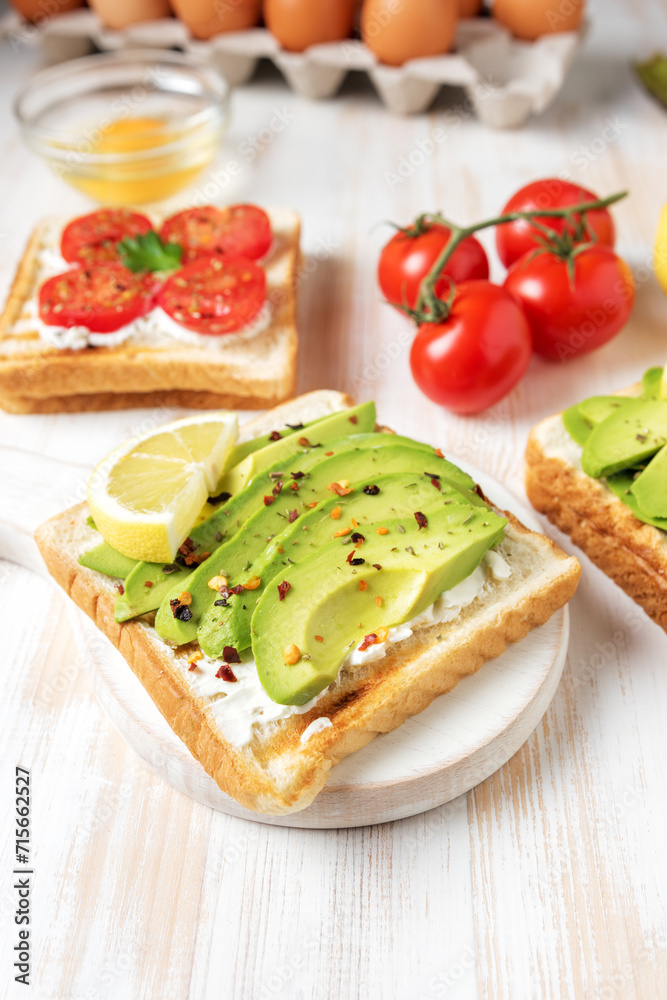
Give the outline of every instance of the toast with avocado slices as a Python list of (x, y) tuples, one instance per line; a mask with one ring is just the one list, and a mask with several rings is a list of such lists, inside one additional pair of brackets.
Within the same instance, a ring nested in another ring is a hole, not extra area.
[(592, 397), (540, 422), (530, 433), (525, 458), (525, 489), (533, 506), (564, 532), (661, 627), (667, 631), (667, 399), (662, 391), (665, 384), (661, 367), (647, 370), (641, 383), (610, 395)]
[[(141, 407), (175, 406), (202, 409), (228, 408), (263, 409), (290, 398), (295, 390), (297, 355), (296, 298), (300, 260), (300, 220), (296, 212), (288, 208), (267, 209), (274, 241), (260, 264), (265, 276), (265, 302), (259, 316), (246, 326), (220, 336), (208, 335), (177, 323), (158, 306), (118, 330), (114, 327), (87, 339), (84, 327), (59, 328), (42, 322), (40, 299), (43, 287), (60, 272), (71, 274), (85, 269), (71, 266), (71, 257), (64, 259), (59, 250), (66, 219), (46, 218), (34, 230), (18, 268), (4, 308), (0, 313), (0, 407), (10, 413), (42, 413), (114, 410)], [(104, 298), (103, 290), (95, 289), (95, 309)], [(66, 306), (73, 301), (74, 292), (67, 294)], [(60, 302), (53, 311), (65, 307)]]
[(51, 575), (121, 652), (169, 724), (223, 791), (251, 810), (276, 815), (305, 809), (324, 786), (331, 767), (381, 733), (394, 729), (554, 614), (574, 595), (580, 572), (579, 562), (487, 500), (473, 480), (433, 446), (379, 428), (373, 403), (355, 404), (340, 392), (318, 391), (296, 398), (243, 425), (208, 506), (169, 564), (142, 562), (113, 549), (101, 538), (84, 503), (49, 520), (37, 531), (37, 541)]

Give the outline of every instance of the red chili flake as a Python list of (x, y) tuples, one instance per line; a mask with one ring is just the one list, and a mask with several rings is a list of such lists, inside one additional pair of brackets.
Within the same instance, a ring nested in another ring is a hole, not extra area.
[(365, 540), (365, 536), (358, 532), (353, 532), (351, 536), (351, 541), (356, 544), (362, 544)]
[(293, 523), (298, 517), (298, 511), (299, 510), (295, 509), (289, 512), (289, 518), (288, 516), (289, 523)]
[(377, 570), (381, 570), (382, 568), (381, 564), (372, 564), (374, 569), (375, 567)]
[(228, 593), (237, 595), (243, 592), (244, 588), (242, 584), (240, 584), (233, 587), (228, 590)]
[(233, 672), (231, 668), (227, 663), (223, 663), (215, 674), (216, 678), (222, 679), (228, 682), (236, 682), (237, 679)]
[(170, 599), (170, 607), (174, 610), (180, 606), (180, 602), (178, 598), (173, 598), (175, 599)]
[(359, 582), (359, 591), (365, 591), (367, 588), (367, 583), (364, 579)]
[(277, 587), (278, 591), (279, 599), (282, 602), (291, 588), (291, 584), (284, 580)]
[(290, 489), (295, 492), (297, 492), (299, 488), (299, 484), (296, 482), (292, 482), (290, 485)]
[(282, 546), (280, 544), (277, 549), (278, 553), (283, 554), (284, 552), (284, 550)]
[(352, 559), (353, 559), (355, 550), (350, 550), (347, 557), (346, 558), (347, 563), (351, 565)]
[(382, 598), (379, 594), (376, 598), (376, 604), (379, 608), (382, 604)]
[(440, 491), (441, 491), (442, 488), (439, 479), (432, 477), (430, 480), (431, 484)]
[(434, 453), (437, 457), (444, 458), (444, 454), (440, 448), (436, 448), (434, 452)]
[(241, 659), (239, 654), (236, 648), (231, 646), (223, 646), (223, 658), (226, 662), (231, 663), (241, 663)]
[(149, 589), (153, 587), (153, 582), (151, 581), (145, 581), (144, 586)]
[(188, 536), (179, 548), (178, 552), (185, 557), (191, 554), (194, 550), (195, 546), (192, 540)]
[(282, 490), (283, 486), (283, 482), (279, 480), (274, 486), (272, 490), (273, 495), (279, 495)]
[(308, 438), (306, 437), (300, 437), (298, 440), (298, 444), (303, 447), (310, 447), (310, 443)]
[(358, 419), (357, 415), (353, 415), (348, 418), (351, 423), (356, 425), (358, 423)]
[(116, 585), (118, 591), (120, 595), (123, 595), (125, 591), (124, 586), (121, 582)]
[(189, 663), (188, 670), (191, 672), (197, 669), (197, 665), (196, 662), (192, 661)]
[(270, 495), (265, 495), (263, 499), (264, 504), (265, 506), (269, 506), (274, 502), (275, 498), (274, 496)]
[(428, 521), (426, 516), (422, 512), (418, 511), (414, 515), (416, 520), (418, 524), (418, 529), (420, 530), (428, 525)]
[(378, 641), (378, 636), (374, 632), (369, 634), (365, 635), (363, 640), (358, 649), (360, 651), (364, 651), (370, 646), (374, 644)]
[(324, 453), (326, 457), (328, 457), (333, 456), (334, 452), (333, 451), (329, 451)]
[(315, 635), (315, 639), (319, 642), (323, 642), (324, 640), (323, 636), (319, 635)]
[(273, 431), (269, 436), (269, 440), (271, 441), (275, 441), (282, 440), (282, 435), (277, 431)]
[(298, 472), (292, 472), (291, 474), (292, 478), (296, 480), (300, 479), (304, 477), (305, 473), (301, 471), (296, 471)]

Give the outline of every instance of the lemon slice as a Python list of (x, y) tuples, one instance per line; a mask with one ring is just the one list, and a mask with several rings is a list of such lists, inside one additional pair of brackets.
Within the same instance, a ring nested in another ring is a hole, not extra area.
[(192, 528), (209, 495), (214, 492), (238, 433), (236, 414), (222, 411), (203, 414), (176, 421), (133, 439), (116, 449), (97, 466), (90, 478), (87, 491), (89, 507), (96, 525), (105, 541), (118, 551), (134, 559), (170, 562)]

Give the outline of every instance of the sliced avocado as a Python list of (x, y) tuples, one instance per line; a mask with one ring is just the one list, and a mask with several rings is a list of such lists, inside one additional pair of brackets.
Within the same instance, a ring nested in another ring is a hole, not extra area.
[[(266, 587), (277, 581), (297, 563), (339, 536), (343, 544), (354, 546), (372, 523), (375, 532), (383, 518), (394, 520), (401, 515), (410, 521), (417, 510), (428, 514), (433, 510), (461, 499), (460, 494), (447, 488), (443, 489), (438, 480), (417, 474), (396, 473), (357, 483), (353, 493), (341, 498), (334, 495), (319, 502), (315, 508), (302, 513), (298, 519), (278, 533), (256, 558), (247, 570), (229, 582), (231, 586), (257, 580), (261, 581), (258, 587), (228, 596), (225, 605), (214, 605), (203, 615), (197, 636), (203, 650), (210, 656), (220, 656), (226, 645), (242, 650), (251, 645), (251, 619), (256, 605)], [(364, 492), (367, 486), (376, 486), (378, 491)], [(393, 538), (402, 539), (399, 532)]]
[(667, 517), (653, 517), (647, 514), (640, 508), (636, 498), (632, 492), (632, 488), (635, 481), (636, 471), (624, 471), (605, 478), (609, 487), (629, 508), (638, 520), (667, 532)]
[[(443, 458), (437, 456), (433, 448), (398, 436), (378, 433), (364, 436), (367, 447), (336, 451), (329, 458), (321, 451), (308, 454), (309, 463), (300, 460), (300, 469), (279, 480), (275, 471), (262, 474), (228, 503), (228, 538), (192, 574), (181, 589), (187, 590), (193, 598), (183, 621), (169, 604), (178, 594), (170, 591), (163, 599), (156, 618), (155, 626), (160, 637), (179, 645), (194, 640), (199, 620), (220, 596), (207, 585), (213, 577), (222, 575), (230, 582), (263, 551), (268, 541), (299, 515), (309, 509), (308, 505), (330, 498), (329, 485), (345, 480), (352, 486), (358, 482), (367, 482), (376, 468), (378, 474), (396, 472), (426, 473), (456, 488), (460, 486), (465, 499), (474, 504), (481, 504), (472, 479)], [(265, 499), (274, 498), (267, 506)]]
[(636, 499), (640, 509), (650, 517), (667, 518), (667, 448), (663, 447), (651, 460), (643, 471), (637, 476), (632, 486), (632, 492)]
[[(502, 537), (505, 522), (486, 507), (476, 507), (463, 503), (452, 503), (431, 514), (421, 529), (416, 519), (388, 522), (389, 535), (371, 534), (358, 550), (333, 541), (284, 575), (291, 587), (281, 602), (277, 587), (270, 586), (261, 597), (252, 618), (253, 650), (260, 680), (270, 697), (279, 704), (304, 705), (336, 679), (343, 660), (370, 634), (376, 635), (378, 629), (405, 623), (428, 607), (445, 591), (454, 587), (476, 569), (488, 548)], [(296, 646), (297, 663), (285, 662)], [(400, 522), (406, 533), (397, 533)]]
[(583, 447), (592, 430), (592, 425), (581, 415), (579, 405), (577, 404), (563, 411), (562, 418), (566, 430), (576, 443)]
[(652, 367), (645, 372), (642, 379), (642, 393), (644, 398), (651, 399), (657, 399), (661, 397), (661, 385), (663, 373), (663, 368), (659, 367)]
[(628, 402), (632, 401), (632, 397), (624, 397), (616, 395), (603, 395), (590, 397), (579, 404), (579, 411), (582, 417), (594, 427), (600, 424), (604, 420), (618, 410), (624, 407)]
[(593, 428), (629, 401), (629, 397), (621, 397), (612, 395), (590, 397), (581, 403), (571, 407), (564, 412), (562, 417), (565, 428), (573, 439), (583, 447), (587, 440)]
[(290, 459), (303, 447), (315, 447), (353, 433), (367, 433), (373, 431), (376, 423), (376, 413), (375, 404), (371, 401), (350, 409), (337, 412), (317, 422), (313, 430), (317, 432), (313, 442), (305, 435), (283, 437), (249, 454), (241, 461), (225, 473), (220, 482), (220, 489), (235, 494), (260, 472), (273, 466), (278, 462)]
[(649, 458), (667, 442), (667, 400), (656, 400), (630, 399), (623, 407), (616, 410), (595, 428), (585, 443), (582, 458), (582, 465), (585, 472), (594, 478), (601, 478), (642, 462)]
[(287, 424), (281, 424), (271, 432), (237, 444), (231, 451), (225, 466), (225, 473), (241, 462), (249, 455), (272, 444), (277, 440), (277, 436), (284, 438), (290, 437), (298, 431), (304, 431), (319, 424), (324, 420), (328, 419), (332, 413), (308, 422), (295, 425)]
[(124, 594), (118, 597), (114, 609), (115, 622), (122, 622), (154, 610), (160, 605), (165, 596), (180, 585), (179, 594), (184, 588), (184, 583), (191, 574), (191, 569), (174, 564), (137, 563), (126, 579), (124, 585)]
[(115, 578), (125, 579), (137, 564), (135, 560), (120, 553), (105, 542), (101, 543), (79, 557), (78, 562), (85, 567)]

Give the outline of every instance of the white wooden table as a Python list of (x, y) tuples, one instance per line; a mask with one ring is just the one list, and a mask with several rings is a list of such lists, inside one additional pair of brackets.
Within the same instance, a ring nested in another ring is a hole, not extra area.
[[(571, 607), (572, 641), (564, 679), (542, 724), (521, 751), (495, 776), (449, 805), (412, 819), (378, 827), (324, 832), (268, 828), (209, 811), (162, 783), (124, 744), (95, 703), (76, 652), (63, 598), (48, 582), (9, 561), (0, 562), (3, 692), (0, 702), (1, 790), (0, 995), (55, 1000), (213, 1000), (340, 998), (494, 1000), (647, 1000), (667, 995), (665, 704), (667, 700), (667, 638), (585, 558), (583, 580)], [(292, 204), (303, 214), (308, 270), (301, 284), (300, 390), (330, 385), (376, 401), (381, 418), (403, 432), (444, 443), (522, 496), (522, 453), (529, 426), (570, 401), (626, 384), (667, 356), (667, 303), (646, 267), (659, 208), (667, 198), (667, 116), (633, 84), (627, 61), (667, 46), (667, 13), (658, 0), (592, 0), (592, 31), (561, 96), (547, 113), (518, 132), (491, 133), (446, 95), (429, 115), (405, 120), (390, 117), (364, 82), (351, 81), (337, 100), (311, 105), (290, 93), (276, 74), (266, 73), (235, 95), (233, 123), (216, 173), (232, 158), (243, 165), (232, 185), (218, 184), (220, 198)], [(457, 419), (422, 398), (409, 377), (403, 319), (381, 303), (373, 275), (378, 251), (389, 231), (374, 226), (438, 207), (463, 221), (495, 212), (524, 181), (565, 171), (603, 194), (627, 186), (633, 195), (617, 209), (620, 248), (638, 274), (636, 311), (627, 332), (598, 354), (559, 368), (535, 361), (520, 388), (493, 411), (474, 419)], [(18, 499), (34, 523), (79, 497), (93, 462), (130, 433), (166, 420), (176, 411), (150, 410), (88, 416), (0, 417), (0, 510), (15, 510)], [(10, 116), (10, 96), (39, 61), (36, 52), (0, 47), (0, 292), (4, 292), (31, 226), (43, 212), (84, 210), (88, 204), (56, 179), (24, 148)], [(33, 984), (30, 991), (13, 983), (12, 794), (15, 764), (32, 768), (34, 805)], [(447, 141), (403, 182), (392, 186), (386, 178), (444, 119)], [(29, 538), (17, 531), (4, 539), (2, 555), (28, 559)], [(263, 132), (277, 111), (285, 122), (281, 131)], [(243, 139), (261, 136), (252, 160)], [(37, 473), (28, 475), (26, 461), (43, 456)]]

